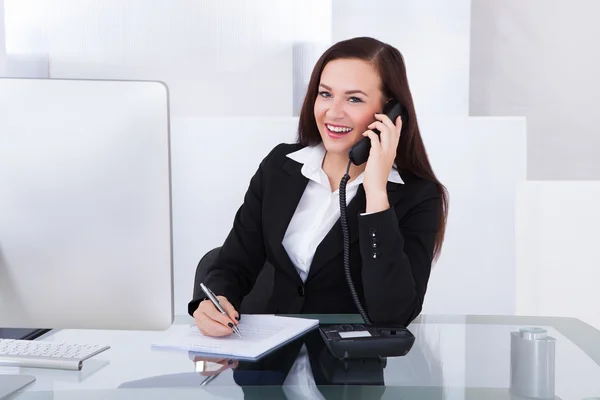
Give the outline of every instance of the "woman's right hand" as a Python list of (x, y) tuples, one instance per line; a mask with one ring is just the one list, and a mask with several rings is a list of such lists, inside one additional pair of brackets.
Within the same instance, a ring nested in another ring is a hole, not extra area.
[(229, 368), (234, 369), (238, 367), (239, 361), (231, 359), (210, 357), (195, 356), (193, 360), (196, 366), (196, 371), (198, 371), (198, 367), (201, 366), (201, 371), (199, 371), (202, 376), (212, 376), (217, 375)]
[(224, 310), (228, 313), (229, 318), (218, 311), (218, 310), (210, 300), (206, 299), (201, 302), (193, 315), (196, 325), (204, 336), (226, 336), (232, 334), (233, 332), (232, 328), (239, 323), (239, 314), (227, 299), (225, 296), (216, 296)]

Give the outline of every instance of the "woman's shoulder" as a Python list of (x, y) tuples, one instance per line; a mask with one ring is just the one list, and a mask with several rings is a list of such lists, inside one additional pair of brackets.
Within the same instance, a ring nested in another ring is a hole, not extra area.
[(427, 197), (431, 195), (439, 195), (440, 188), (438, 183), (432, 180), (421, 177), (413, 173), (405, 171), (400, 171), (400, 174), (406, 188), (416, 196), (423, 196)]
[(275, 156), (276, 157), (284, 157), (291, 153), (299, 150), (306, 146), (304, 146), (298, 143), (280, 143), (271, 150), (271, 154)]
[(298, 143), (280, 143), (271, 150), (269, 154), (265, 157), (263, 161), (263, 165), (267, 166), (280, 165), (287, 159), (287, 155), (306, 147)]

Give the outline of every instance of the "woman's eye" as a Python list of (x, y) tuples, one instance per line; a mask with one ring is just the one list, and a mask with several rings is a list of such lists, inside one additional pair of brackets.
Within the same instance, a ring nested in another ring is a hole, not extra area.
[(330, 97), (330, 94), (329, 93), (325, 91), (321, 91), (320, 93), (319, 91), (319, 95), (322, 97)]
[(351, 96), (349, 100), (353, 103), (358, 103), (363, 101), (360, 98), (356, 97), (353, 96), (352, 98)]

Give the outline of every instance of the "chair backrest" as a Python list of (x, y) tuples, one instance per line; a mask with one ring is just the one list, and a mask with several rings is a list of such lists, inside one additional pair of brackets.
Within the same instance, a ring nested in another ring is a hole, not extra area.
[[(274, 278), (274, 267), (266, 261), (256, 281), (254, 286), (248, 295), (244, 297), (239, 310), (240, 313), (255, 314), (266, 313), (268, 303), (273, 292)], [(209, 266), (215, 263), (222, 247), (218, 247), (211, 250), (204, 255), (199, 262), (196, 270), (193, 293), (193, 298), (203, 297), (203, 295), (200, 284), (205, 278)]]

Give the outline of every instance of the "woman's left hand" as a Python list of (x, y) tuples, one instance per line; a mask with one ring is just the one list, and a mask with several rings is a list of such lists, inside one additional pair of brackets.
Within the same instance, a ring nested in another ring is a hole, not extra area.
[[(374, 198), (380, 197), (385, 194), (387, 202), (387, 192), (386, 190), (388, 178), (396, 157), (397, 148), (399, 143), (402, 125), (401, 117), (396, 118), (395, 125), (388, 116), (384, 114), (375, 114), (376, 121), (368, 126), (369, 130), (363, 133), (363, 136), (368, 136), (371, 141), (371, 147), (369, 156), (365, 170), (363, 184), (368, 201), (369, 197)], [(376, 128), (380, 132), (379, 136), (370, 129)]]

